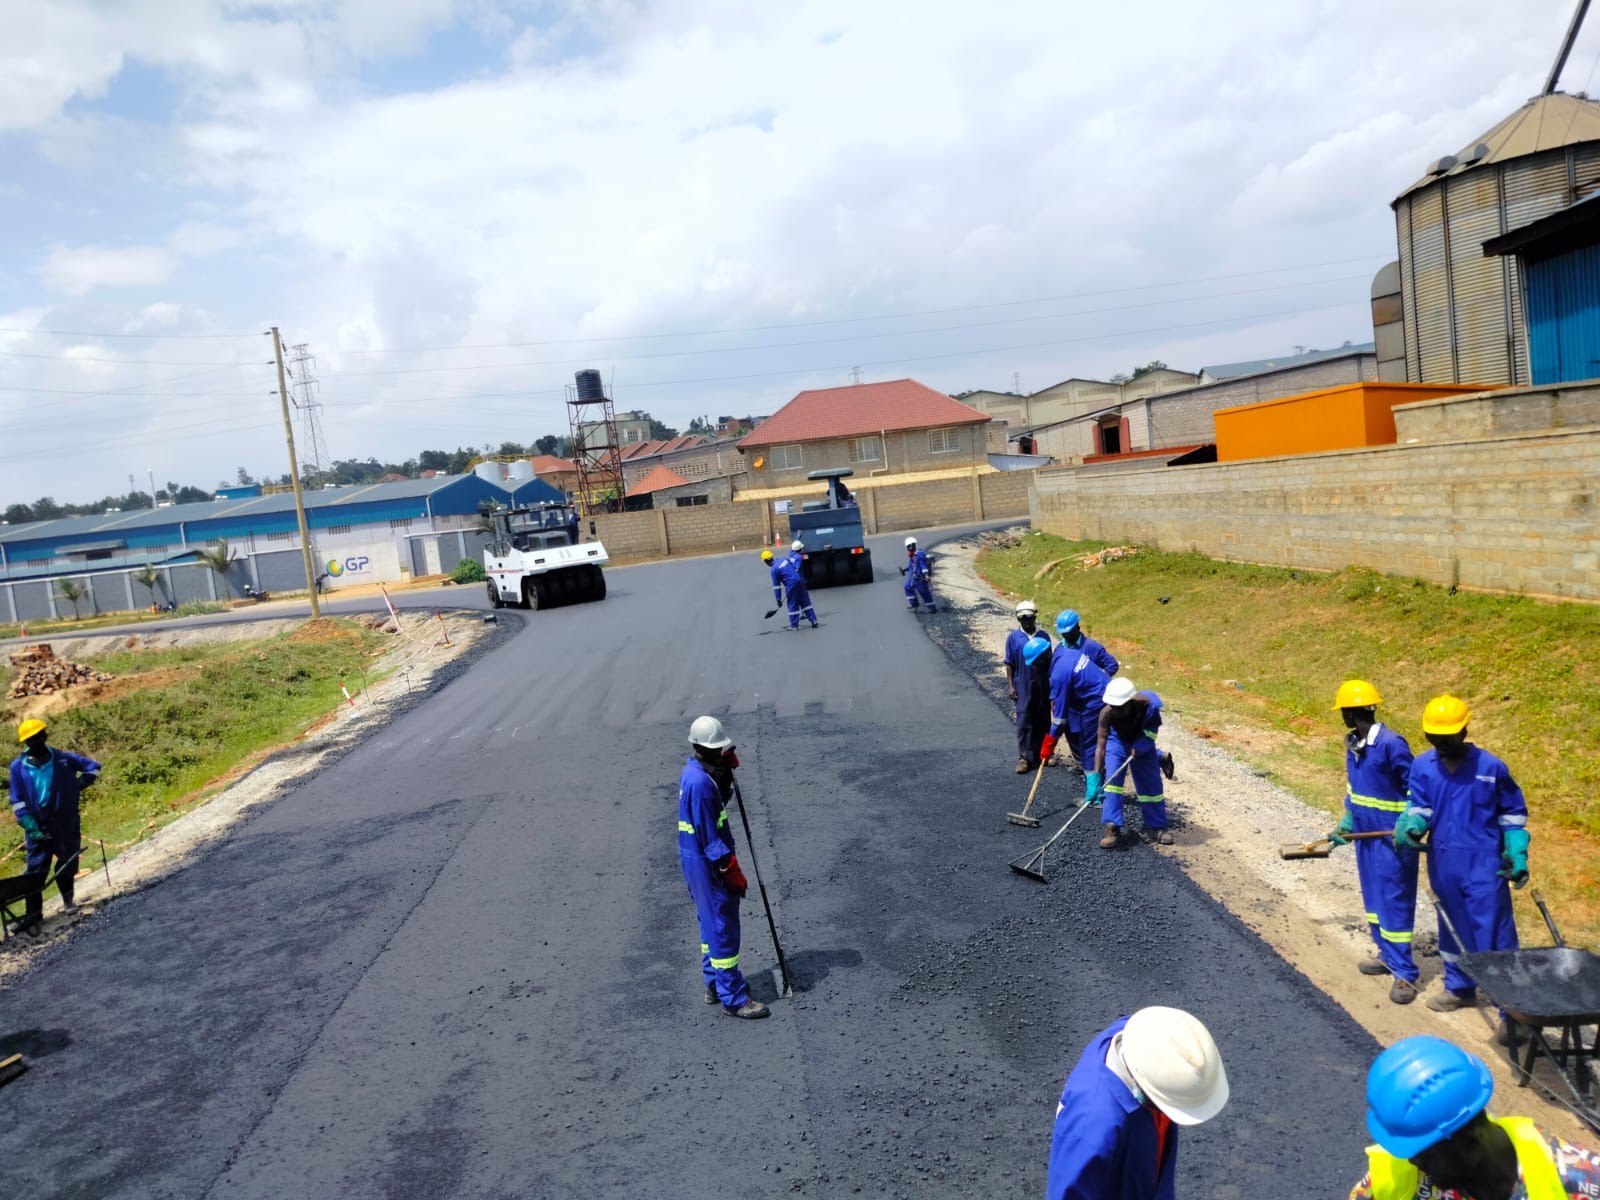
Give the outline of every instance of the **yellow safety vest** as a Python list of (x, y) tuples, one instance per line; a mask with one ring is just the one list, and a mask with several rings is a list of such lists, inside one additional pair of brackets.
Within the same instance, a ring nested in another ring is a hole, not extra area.
[[(1531, 1120), (1524, 1118), (1491, 1118), (1491, 1122), (1506, 1131), (1512, 1143), (1529, 1200), (1571, 1200), (1563, 1184), (1546, 1140)], [(1409, 1161), (1391, 1156), (1380, 1147), (1372, 1146), (1367, 1149), (1373, 1200), (1416, 1200), (1421, 1178), (1419, 1169)]]

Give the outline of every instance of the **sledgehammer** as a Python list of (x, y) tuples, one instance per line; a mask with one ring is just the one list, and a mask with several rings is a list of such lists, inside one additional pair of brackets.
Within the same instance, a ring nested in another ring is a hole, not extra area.
[[(1330, 857), (1334, 844), (1328, 837), (1302, 844), (1281, 846), (1279, 851), (1281, 859), (1292, 860)], [(1341, 835), (1348, 841), (1367, 839), (1392, 837), (1392, 831), (1374, 831)]]

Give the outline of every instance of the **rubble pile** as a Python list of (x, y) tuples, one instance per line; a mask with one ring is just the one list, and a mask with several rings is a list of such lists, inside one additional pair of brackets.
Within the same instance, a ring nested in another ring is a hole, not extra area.
[(41, 643), (24, 647), (11, 654), (10, 662), (15, 674), (5, 696), (8, 700), (54, 693), (77, 684), (110, 680), (112, 676), (89, 667), (56, 657), (50, 645)]

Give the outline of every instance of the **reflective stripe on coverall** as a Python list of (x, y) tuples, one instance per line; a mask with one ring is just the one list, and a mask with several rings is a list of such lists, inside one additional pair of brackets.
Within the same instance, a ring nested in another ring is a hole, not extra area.
[(1051, 655), (1047, 650), (1031, 667), (1025, 662), (1023, 651), (1031, 636), (1017, 628), (1009, 633), (1005, 647), (1004, 662), (1011, 672), (1012, 683), (1017, 693), (1015, 716), (1018, 756), (1032, 767), (1037, 767), (1040, 747), (1049, 726), (1049, 674)]
[(1064, 643), (1084, 653), (1109, 677), (1115, 676), (1120, 668), (1120, 662), (1099, 642), (1082, 634), (1080, 626), (1078, 640), (1075, 644), (1063, 638)]
[(803, 573), (802, 560), (793, 554), (781, 560), (773, 569), (780, 579), (787, 596), (788, 619), (790, 628), (798, 628), (802, 613), (809, 622), (815, 625), (817, 621)]
[(1110, 679), (1085, 655), (1062, 645), (1056, 649), (1050, 673), (1051, 732), (1058, 736), (1066, 729), (1070, 749), (1084, 771), (1091, 769), (1097, 743), (1099, 714), (1103, 705), (1103, 693)]
[[(1593, 1163), (1593, 1156), (1547, 1136), (1526, 1118), (1488, 1118), (1510, 1137), (1518, 1164), (1521, 1192), (1513, 1193), (1529, 1200), (1584, 1200), (1595, 1195), (1600, 1176), (1592, 1165), (1585, 1167), (1584, 1158)], [(1415, 1200), (1420, 1196), (1457, 1196), (1457, 1191), (1444, 1192), (1408, 1160), (1395, 1158), (1376, 1145), (1367, 1147), (1369, 1174), (1351, 1190), (1349, 1200)], [(1571, 1168), (1563, 1172), (1562, 1163), (1571, 1164)], [(1558, 1163), (1558, 1152), (1564, 1162)]]
[[(1415, 984), (1420, 976), (1412, 952), (1418, 868), (1417, 855), (1396, 850), (1391, 838), (1371, 838), (1354, 842), (1356, 866), (1369, 929), (1384, 966), (1395, 976)], [(1404, 737), (1376, 722), (1364, 738), (1352, 744), (1353, 732), (1347, 740), (1347, 806), (1355, 832), (1390, 832), (1405, 808), (1413, 755)]]
[(726, 798), (698, 758), (692, 753), (680, 777), (678, 820), (678, 837), (681, 867), (698, 917), (704, 983), (715, 986), (719, 1001), (726, 1007), (740, 1008), (749, 998), (746, 982), (738, 968), (740, 945), (739, 897), (726, 886), (715, 864), (734, 853), (734, 842), (726, 811)]
[(930, 568), (925, 553), (919, 548), (908, 556), (907, 573), (904, 590), (910, 608), (917, 609), (919, 600), (931, 608), (935, 605), (929, 582), (930, 576)]
[(1458, 965), (1462, 953), (1518, 949), (1508, 882), (1499, 878), (1502, 831), (1526, 826), (1527, 810), (1522, 792), (1501, 759), (1468, 742), (1465, 757), (1453, 773), (1445, 769), (1432, 748), (1416, 757), (1409, 775), (1409, 811), (1423, 814), (1429, 824), (1428, 876), (1434, 895), (1466, 945), (1459, 948), (1441, 916), (1438, 935), (1446, 989), (1460, 993), (1474, 993), (1477, 984)]
[(1105, 1062), (1109, 1048), (1129, 1019), (1124, 1015), (1090, 1041), (1065, 1083), (1054, 1120), (1045, 1200), (1174, 1200), (1179, 1130), (1174, 1123), (1167, 1132), (1165, 1149), (1158, 1163), (1158, 1136), (1155, 1116)]
[(1162, 829), (1168, 826), (1162, 774), (1154, 738), (1161, 726), (1163, 704), (1158, 694), (1147, 690), (1136, 693), (1130, 705), (1144, 704), (1144, 715), (1135, 727), (1137, 735), (1127, 742), (1113, 721), (1107, 724), (1103, 779), (1113, 779), (1131, 753), (1134, 762), (1127, 769), (1127, 778), (1106, 786), (1101, 822), (1120, 827), (1124, 824), (1123, 800), (1131, 792), (1139, 804), (1145, 827), (1149, 829)]

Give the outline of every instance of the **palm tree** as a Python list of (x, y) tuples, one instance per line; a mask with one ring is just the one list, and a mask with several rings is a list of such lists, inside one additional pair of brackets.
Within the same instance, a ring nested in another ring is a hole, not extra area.
[(61, 597), (72, 603), (74, 610), (74, 616), (75, 620), (79, 618), (79, 602), (85, 594), (85, 587), (76, 581), (64, 578), (57, 581), (56, 590)]
[(225, 599), (232, 599), (228, 581), (228, 571), (232, 561), (230, 548), (225, 538), (219, 538), (208, 548), (195, 549), (197, 556), (220, 577), (223, 585)]
[(160, 574), (153, 564), (148, 563), (134, 574), (134, 579), (141, 585), (146, 587), (150, 596), (152, 608), (155, 606), (154, 591), (160, 580)]

